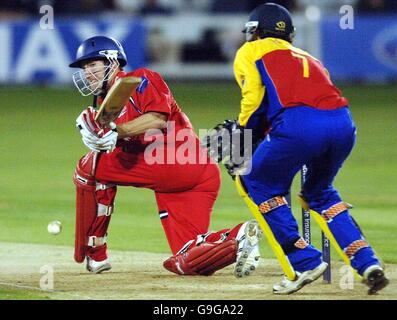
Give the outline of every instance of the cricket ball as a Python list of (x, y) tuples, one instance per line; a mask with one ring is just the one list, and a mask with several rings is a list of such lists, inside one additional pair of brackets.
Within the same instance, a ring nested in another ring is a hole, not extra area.
[(62, 229), (62, 225), (61, 222), (56, 220), (49, 223), (47, 227), (48, 232), (53, 235), (56, 235), (60, 233)]

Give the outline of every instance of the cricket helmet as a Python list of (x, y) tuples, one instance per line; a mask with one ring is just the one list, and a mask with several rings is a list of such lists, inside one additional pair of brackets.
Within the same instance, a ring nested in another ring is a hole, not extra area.
[(249, 20), (246, 24), (242, 32), (246, 34), (246, 41), (252, 41), (256, 33), (260, 38), (271, 37), (275, 37), (288, 40), (291, 39), (295, 31), (290, 13), (287, 9), (280, 5), (273, 3), (265, 3), (257, 7), (250, 13)]
[(70, 64), (69, 67), (76, 68), (81, 68), (82, 62), (99, 59), (109, 60), (116, 59), (123, 68), (127, 63), (127, 58), (123, 48), (119, 41), (111, 37), (101, 36), (96, 36), (89, 38), (82, 42), (77, 51), (75, 61)]

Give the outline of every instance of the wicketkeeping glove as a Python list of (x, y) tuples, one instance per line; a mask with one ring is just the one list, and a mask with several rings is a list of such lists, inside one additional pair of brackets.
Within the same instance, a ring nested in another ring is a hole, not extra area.
[(225, 120), (223, 123), (219, 124), (209, 131), (202, 141), (202, 145), (208, 149), (209, 156), (219, 163), (222, 162), (230, 175), (234, 180), (236, 174), (243, 174), (250, 162), (251, 158), (253, 152), (260, 143), (259, 139), (253, 141), (252, 132), (250, 129), (246, 129), (238, 124), (238, 120)]

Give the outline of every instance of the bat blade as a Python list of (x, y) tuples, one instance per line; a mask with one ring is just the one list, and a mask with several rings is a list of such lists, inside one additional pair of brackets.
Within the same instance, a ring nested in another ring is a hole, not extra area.
[(95, 118), (95, 120), (103, 124), (114, 120), (122, 109), (127, 103), (129, 98), (132, 94), (132, 93), (141, 82), (143, 80), (140, 78), (131, 76), (118, 79), (113, 85), (107, 94), (101, 105)]

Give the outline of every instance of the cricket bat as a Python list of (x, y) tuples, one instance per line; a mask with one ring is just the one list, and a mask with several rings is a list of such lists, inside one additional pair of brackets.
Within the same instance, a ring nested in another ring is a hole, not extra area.
[(116, 119), (119, 113), (122, 109), (127, 103), (133, 91), (141, 83), (142, 79), (137, 77), (130, 76), (128, 77), (121, 78), (116, 81), (108, 92), (100, 107), (96, 116), (95, 120), (100, 122), (102, 124), (106, 124)]

